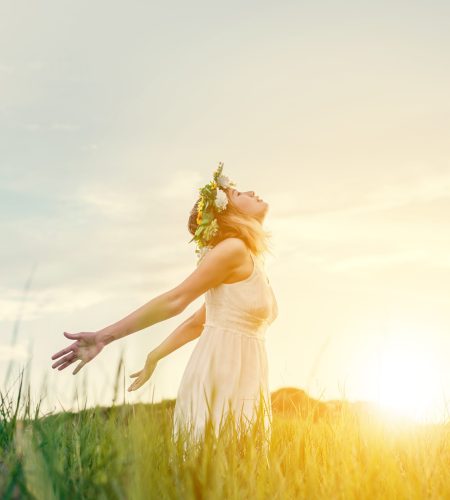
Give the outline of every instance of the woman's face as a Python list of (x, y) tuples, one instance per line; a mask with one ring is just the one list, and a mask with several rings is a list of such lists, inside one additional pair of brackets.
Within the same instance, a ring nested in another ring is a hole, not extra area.
[(262, 222), (268, 210), (269, 205), (255, 194), (254, 191), (249, 191), (243, 192), (238, 190), (234, 188), (228, 188), (228, 195), (234, 204), (241, 210), (245, 213), (252, 215), (259, 219)]

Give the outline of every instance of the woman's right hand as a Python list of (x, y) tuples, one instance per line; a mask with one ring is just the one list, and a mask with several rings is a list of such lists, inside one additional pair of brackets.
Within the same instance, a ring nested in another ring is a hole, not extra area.
[(54, 368), (58, 368), (60, 371), (67, 367), (76, 361), (81, 360), (72, 373), (75, 374), (79, 372), (81, 368), (99, 354), (105, 346), (106, 343), (100, 334), (100, 332), (83, 332), (72, 334), (65, 332), (63, 333), (67, 338), (76, 340), (75, 342), (53, 355), (51, 359), (61, 358), (51, 366)]
[(147, 357), (145, 365), (143, 369), (130, 375), (130, 377), (138, 377), (133, 382), (128, 389), (128, 392), (138, 389), (140, 387), (150, 378), (154, 371), (159, 360), (157, 356), (152, 352), (150, 352)]

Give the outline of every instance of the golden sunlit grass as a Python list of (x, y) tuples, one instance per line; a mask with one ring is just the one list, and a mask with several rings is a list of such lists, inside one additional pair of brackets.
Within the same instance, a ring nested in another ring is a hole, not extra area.
[(183, 439), (175, 442), (171, 439), (173, 400), (151, 405), (124, 405), (39, 416), (39, 405), (32, 409), (28, 390), (22, 389), (18, 398), (12, 401), (2, 393), (0, 411), (0, 494), (2, 498), (125, 498), (129, 499), (168, 498), (180, 499), (201, 498), (252, 498), (288, 499), (292, 498), (355, 499), (371, 498), (396, 499), (450, 498), (450, 425), (417, 425), (385, 420), (353, 412), (345, 404), (338, 413), (313, 419), (313, 413), (294, 416), (274, 415), (271, 439), (267, 457), (264, 452), (264, 434), (257, 425), (243, 436), (235, 435), (229, 425), (216, 441), (212, 433), (198, 446), (191, 445), (184, 454)]

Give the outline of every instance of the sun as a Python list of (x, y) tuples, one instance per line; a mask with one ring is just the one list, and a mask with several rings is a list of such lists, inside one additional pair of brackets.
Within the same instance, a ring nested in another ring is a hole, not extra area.
[(397, 416), (403, 416), (421, 422), (435, 418), (435, 414), (442, 396), (442, 386), (437, 351), (431, 342), (427, 342), (423, 335), (417, 334), (410, 330), (393, 336), (386, 341), (380, 352), (377, 370), (377, 394), (376, 401), (384, 410)]

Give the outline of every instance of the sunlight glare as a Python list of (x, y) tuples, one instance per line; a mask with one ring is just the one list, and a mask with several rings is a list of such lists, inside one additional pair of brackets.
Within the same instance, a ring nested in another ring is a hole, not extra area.
[(387, 341), (387, 345), (382, 349), (378, 373), (378, 403), (381, 407), (394, 415), (407, 417), (417, 421), (423, 421), (428, 419), (437, 406), (437, 402), (441, 396), (441, 387), (436, 352), (430, 342), (425, 342), (424, 336), (416, 334), (410, 330), (407, 332), (399, 332)]

